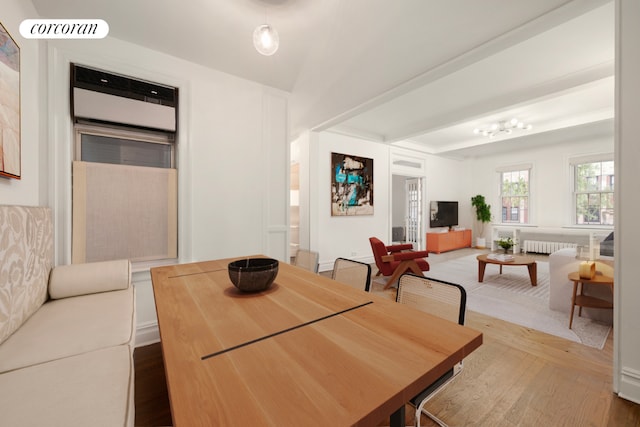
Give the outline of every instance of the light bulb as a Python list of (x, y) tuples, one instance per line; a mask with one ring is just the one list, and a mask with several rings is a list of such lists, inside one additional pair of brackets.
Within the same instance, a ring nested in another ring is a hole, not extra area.
[(271, 48), (272, 42), (273, 41), (271, 35), (268, 31), (262, 31), (261, 34), (260, 39), (260, 43), (263, 47), (267, 49)]
[(260, 54), (267, 56), (273, 55), (278, 49), (279, 45), (279, 37), (277, 31), (267, 24), (264, 24), (259, 26), (254, 30), (253, 39), (254, 46)]

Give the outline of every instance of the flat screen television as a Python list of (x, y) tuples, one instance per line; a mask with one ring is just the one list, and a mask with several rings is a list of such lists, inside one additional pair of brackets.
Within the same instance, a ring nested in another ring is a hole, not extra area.
[(430, 201), (430, 228), (445, 227), (452, 227), (458, 225), (458, 201)]

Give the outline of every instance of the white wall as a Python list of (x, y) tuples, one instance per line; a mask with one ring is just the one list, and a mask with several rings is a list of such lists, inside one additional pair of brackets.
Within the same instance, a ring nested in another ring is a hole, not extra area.
[[(372, 257), (369, 237), (378, 236), (382, 239), (391, 234), (389, 189), (390, 184), (388, 155), (389, 149), (387, 145), (373, 143), (350, 137), (324, 132), (310, 142), (310, 153), (312, 177), (312, 188), (310, 194), (310, 208), (313, 212), (316, 220), (311, 222), (312, 226), (310, 243), (311, 249), (320, 252), (320, 270), (332, 269), (335, 258), (340, 257), (368, 260)], [(373, 185), (374, 197), (374, 214), (361, 216), (331, 216), (331, 152), (348, 154), (373, 159), (374, 181)]]
[(0, 204), (19, 205), (47, 205), (47, 166), (46, 157), (47, 149), (45, 140), (41, 135), (41, 120), (45, 121), (43, 112), (44, 104), (42, 100), (44, 73), (40, 65), (41, 61), (40, 57), (43, 43), (37, 40), (29, 40), (22, 38), (19, 32), (19, 26), (22, 20), (36, 16), (35, 10), (30, 1), (18, 0), (3, 0), (1, 10), (0, 20), (5, 28), (9, 32), (20, 48), (21, 141), (21, 180), (0, 177)]
[[(466, 200), (477, 194), (484, 195), (488, 204), (492, 206), (493, 223), (499, 223), (501, 219), (500, 182), (499, 175), (496, 171), (497, 168), (528, 163), (532, 165), (530, 184), (531, 197), (530, 204), (530, 225), (550, 228), (570, 226), (572, 221), (571, 182), (569, 158), (598, 153), (613, 153), (614, 149), (613, 134), (608, 137), (587, 138), (576, 140), (572, 138), (531, 149), (512, 151), (468, 161), (470, 168), (473, 172), (473, 178), (467, 187)], [(491, 236), (491, 229), (485, 229), (485, 236)]]
[[(473, 224), (473, 220), (469, 192), (470, 183), (475, 182), (475, 177), (470, 174), (470, 169), (467, 162), (430, 155), (426, 155), (426, 189), (425, 206), (427, 218), (429, 214), (429, 205), (430, 201), (459, 201), (458, 209), (459, 223), (459, 227), (471, 228)], [(430, 228), (426, 231), (433, 231)]]
[[(177, 152), (179, 182), (179, 262), (185, 262), (257, 254), (265, 254), (285, 261), (288, 250), (288, 199), (289, 195), (287, 94), (229, 75), (112, 38), (100, 40), (48, 42), (49, 126), (52, 177), (54, 181), (51, 197), (56, 209), (56, 255), (58, 263), (68, 263), (70, 258), (70, 233), (72, 126), (69, 111), (69, 62), (75, 62), (138, 78), (178, 87), (180, 95)], [(155, 307), (150, 279), (146, 268), (133, 274), (137, 296), (138, 344), (157, 338)]]
[[(292, 142), (292, 150), (296, 149), (297, 160), (299, 164), (299, 187), (300, 189), (298, 197), (299, 205), (299, 248), (310, 250), (310, 199), (309, 201), (310, 193), (308, 190), (310, 187), (310, 160), (309, 151), (311, 138), (316, 136), (316, 133), (305, 132)], [(295, 256), (295, 253), (290, 253), (290, 256)]]
[(640, 323), (640, 311), (637, 306), (640, 301), (640, 288), (636, 265), (640, 256), (640, 227), (638, 227), (638, 213), (640, 209), (640, 192), (637, 187), (640, 182), (640, 169), (638, 165), (640, 157), (640, 145), (637, 140), (640, 133), (640, 122), (638, 118), (640, 111), (640, 69), (640, 3), (636, 0), (617, 0), (616, 5), (616, 48), (616, 78), (617, 82), (616, 97), (617, 136), (616, 141), (616, 165), (617, 169), (616, 196), (616, 219), (615, 246), (616, 262), (615, 266), (614, 333), (614, 387), (622, 397), (640, 403), (640, 335), (637, 330)]
[[(373, 263), (373, 257), (368, 238), (374, 236), (390, 244), (391, 234), (392, 199), (391, 155), (397, 156), (405, 152), (383, 144), (378, 144), (353, 137), (326, 132), (312, 133), (308, 139), (310, 147), (310, 199), (311, 249), (320, 252), (320, 270), (330, 270), (336, 257), (345, 257)], [(374, 214), (370, 216), (331, 217), (331, 172), (330, 157), (331, 151), (374, 159)], [(423, 164), (422, 175), (425, 179), (425, 188), (424, 209), (428, 216), (428, 200), (460, 200), (460, 225), (471, 224), (470, 203), (462, 199), (468, 173), (462, 166), (462, 161), (441, 158), (423, 153), (411, 152), (415, 159)], [(393, 171), (408, 176), (416, 176), (409, 170), (403, 172), (397, 168)]]

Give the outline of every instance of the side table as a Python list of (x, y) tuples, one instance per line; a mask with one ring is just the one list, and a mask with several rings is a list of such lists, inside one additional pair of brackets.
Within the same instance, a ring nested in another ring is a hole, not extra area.
[[(583, 288), (584, 284), (588, 284), (608, 286), (613, 294), (614, 279), (597, 272), (593, 278), (589, 279), (581, 278), (578, 272), (571, 272), (567, 278), (573, 282), (572, 304), (569, 325), (570, 330), (572, 327), (572, 322), (574, 314), (574, 309), (576, 305), (580, 307), (578, 314), (580, 316), (583, 307), (607, 309), (613, 309), (613, 303), (611, 302), (583, 294)], [(580, 285), (580, 294), (578, 294), (578, 285)]]

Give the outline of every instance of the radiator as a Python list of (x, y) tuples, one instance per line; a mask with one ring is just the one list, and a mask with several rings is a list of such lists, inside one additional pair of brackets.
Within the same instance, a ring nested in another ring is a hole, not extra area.
[(538, 253), (549, 254), (554, 252), (560, 249), (569, 248), (575, 248), (578, 246), (576, 243), (560, 242), (554, 242), (531, 240), (525, 240), (522, 248), (525, 253), (529, 252)]

